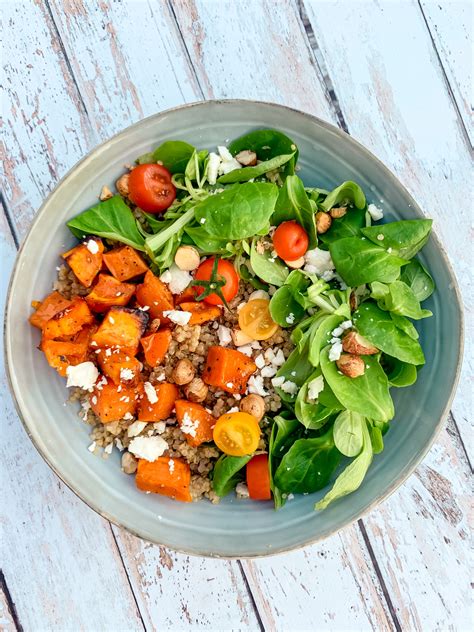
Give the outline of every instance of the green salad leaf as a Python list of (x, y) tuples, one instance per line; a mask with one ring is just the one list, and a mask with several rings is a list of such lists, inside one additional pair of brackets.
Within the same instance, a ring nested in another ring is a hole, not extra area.
[(412, 322), (407, 318), (403, 316), (398, 315), (394, 313), (390, 313), (390, 317), (396, 326), (414, 340), (418, 340), (419, 336), (418, 332)]
[(389, 384), (394, 387), (406, 387), (414, 384), (417, 378), (417, 369), (415, 365), (407, 363), (389, 356), (384, 356), (383, 361), (383, 367), (389, 381)]
[(420, 303), (412, 289), (407, 284), (402, 281), (395, 281), (387, 285), (382, 283), (377, 282), (371, 283), (371, 296), (377, 300), (377, 305), (382, 309), (398, 315), (408, 317), (416, 320), (432, 316), (432, 311), (420, 308)]
[(191, 145), (183, 141), (166, 141), (152, 152), (153, 162), (160, 162), (173, 174), (180, 173), (184, 173), (189, 162), (195, 151), (195, 148)]
[(348, 210), (344, 217), (333, 219), (330, 227), (328, 231), (322, 234), (318, 235), (318, 239), (325, 244), (329, 244), (340, 239), (347, 237), (356, 237), (361, 235), (361, 230), (365, 225), (365, 209), (360, 209), (354, 208)]
[(67, 222), (67, 226), (76, 237), (80, 239), (85, 235), (92, 235), (121, 242), (141, 251), (145, 251), (145, 240), (137, 226), (137, 222), (130, 208), (126, 205), (121, 196), (117, 195), (109, 199), (99, 203), (88, 209)]
[(243, 167), (232, 171), (219, 177), (217, 182), (221, 184), (226, 184), (240, 182), (247, 182), (279, 168), (288, 163), (293, 159), (295, 154), (294, 153), (276, 156), (268, 160), (261, 162), (254, 166)]
[(425, 245), (431, 231), (432, 224), (432, 220), (421, 220), (406, 220), (396, 221), (385, 224), (367, 227), (361, 230), (362, 234), (372, 241), (375, 244), (391, 251), (393, 254), (405, 259), (410, 259)]
[(326, 382), (325, 381), (323, 390), (319, 395), (316, 401), (308, 400), (310, 383), (322, 376), (321, 371), (319, 370), (311, 374), (301, 387), (298, 393), (295, 403), (295, 413), (297, 418), (307, 429), (316, 430), (320, 428), (330, 421), (338, 411), (344, 408), (337, 400)]
[(264, 281), (270, 284), (278, 287), (283, 285), (288, 277), (289, 271), (288, 267), (283, 264), (279, 259), (272, 257), (271, 250), (265, 250), (261, 252), (258, 252), (258, 239), (254, 239), (252, 242), (250, 256), (250, 264), (254, 274)]
[(365, 420), (364, 416), (356, 412), (348, 410), (343, 410), (337, 417), (334, 423), (334, 427), (333, 432), (335, 445), (342, 454), (348, 457), (355, 457), (360, 453), (363, 447), (364, 437), (363, 428), (365, 424)]
[(296, 145), (291, 139), (281, 132), (271, 129), (262, 129), (253, 131), (234, 140), (229, 144), (228, 149), (234, 156), (243, 150), (249, 150), (254, 151), (257, 155), (258, 160), (267, 161), (277, 156), (288, 154), (294, 154), (291, 159), (285, 166), (284, 171), (285, 175), (289, 175), (293, 174), (298, 156), (298, 150)]
[(288, 285), (284, 285), (275, 292), (271, 299), (269, 308), (272, 319), (280, 326), (286, 328), (294, 326), (294, 322), (299, 322), (303, 317), (305, 313), (304, 307), (296, 300), (293, 289)]
[(215, 464), (213, 471), (213, 489), (217, 495), (221, 497), (225, 496), (233, 490), (238, 482), (242, 480), (243, 478), (241, 471), (252, 457), (252, 455), (249, 455), (238, 457), (222, 454)]
[(400, 280), (406, 283), (411, 289), (416, 296), (417, 300), (421, 302), (425, 300), (432, 294), (435, 289), (435, 283), (430, 275), (421, 263), (417, 259), (413, 259), (408, 265), (404, 266), (401, 273)]
[(282, 459), (293, 443), (302, 436), (304, 430), (300, 423), (294, 419), (288, 418), (288, 413), (284, 412), (274, 418), (268, 447), (269, 455), (270, 483), (276, 509), (282, 508), (286, 501), (286, 496), (278, 487), (275, 482), (275, 474)]
[(346, 181), (331, 191), (320, 205), (323, 210), (327, 211), (339, 204), (345, 205), (350, 204), (359, 209), (365, 208), (366, 204), (366, 200), (365, 195), (359, 185), (352, 181)]
[(309, 249), (315, 248), (318, 241), (316, 233), (315, 217), (313, 208), (307, 195), (302, 181), (297, 175), (289, 175), (281, 188), (276, 202), (275, 209), (272, 219), (272, 224), (276, 226), (285, 221), (293, 220), (298, 222), (305, 230), (308, 236), (309, 242)]

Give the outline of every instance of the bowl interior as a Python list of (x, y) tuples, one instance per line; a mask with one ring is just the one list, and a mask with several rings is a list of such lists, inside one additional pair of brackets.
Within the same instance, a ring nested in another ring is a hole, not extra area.
[(110, 520), (149, 540), (194, 554), (239, 557), (269, 554), (297, 547), (328, 535), (353, 520), (394, 489), (410, 472), (428, 448), (445, 416), (456, 380), (460, 354), (462, 321), (455, 280), (439, 244), (433, 236), (424, 249), (422, 259), (436, 280), (437, 292), (425, 303), (435, 316), (418, 324), (427, 361), (414, 387), (393, 391), (397, 415), (386, 438), (384, 452), (376, 457), (364, 483), (358, 491), (320, 512), (313, 511), (314, 504), (325, 492), (297, 497), (276, 513), (270, 503), (257, 503), (227, 498), (217, 507), (206, 501), (187, 505), (135, 490), (133, 477), (121, 473), (117, 450), (108, 461), (87, 452), (89, 428), (78, 418), (76, 407), (65, 404), (68, 396), (63, 379), (48, 367), (37, 347), (40, 335), (27, 323), (31, 300), (41, 298), (49, 292), (60, 261), (58, 256), (76, 241), (65, 227), (65, 221), (95, 202), (103, 184), (112, 186), (125, 164), (167, 139), (183, 139), (199, 147), (212, 148), (255, 128), (272, 127), (285, 131), (298, 144), (300, 151), (300, 175), (307, 184), (330, 188), (346, 179), (356, 180), (365, 191), (369, 200), (382, 207), (387, 220), (421, 217), (421, 213), (410, 196), (384, 166), (357, 143), (330, 126), (309, 116), (275, 105), (246, 102), (207, 102), (170, 111), (149, 118), (129, 128), (92, 152), (66, 176), (42, 207), (19, 255), (10, 290), (6, 327), (6, 346), (10, 379), (19, 411), (36, 446), (60, 477), (88, 504)]

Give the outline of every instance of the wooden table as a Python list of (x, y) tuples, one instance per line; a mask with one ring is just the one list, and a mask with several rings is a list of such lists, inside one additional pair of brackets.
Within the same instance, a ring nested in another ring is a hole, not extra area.
[[(40, 204), (61, 176), (92, 147), (144, 116), (188, 101), (236, 97), (280, 102), (314, 114), (345, 129), (381, 158), (397, 175), (435, 222), (435, 229), (446, 246), (466, 299), (469, 294), (469, 257), (471, 151), (469, 52), (473, 7), (466, 2), (445, 1), (189, 0), (109, 1), (81, 0), (3, 0), (5, 69), (2, 243), (2, 288), (4, 296), (16, 250)], [(402, 488), (370, 515), (324, 542), (290, 554), (257, 561), (222, 561), (189, 557), (141, 541), (97, 516), (55, 477), (27, 439), (2, 380), (3, 554), (1, 629), (33, 631), (210, 630), (467, 630), (472, 623), (468, 593), (469, 575), (467, 553), (469, 482), (469, 362), (472, 356), (467, 354), (459, 390), (445, 427), (427, 458)]]

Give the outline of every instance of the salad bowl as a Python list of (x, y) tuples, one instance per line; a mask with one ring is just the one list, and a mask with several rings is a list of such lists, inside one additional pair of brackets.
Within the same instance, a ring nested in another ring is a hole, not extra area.
[[(48, 293), (57, 263), (57, 252), (64, 252), (74, 245), (73, 235), (66, 229), (66, 222), (97, 201), (97, 194), (104, 185), (111, 187), (125, 164), (167, 140), (183, 139), (197, 147), (211, 149), (255, 129), (270, 127), (284, 131), (299, 146), (299, 176), (310, 186), (330, 189), (344, 181), (357, 181), (367, 195), (367, 201), (382, 208), (387, 221), (424, 218), (423, 213), (405, 189), (380, 161), (345, 133), (315, 117), (278, 105), (245, 101), (210, 101), (179, 107), (142, 120), (99, 146), (77, 164), (60, 182), (41, 207), (19, 253), (11, 281), (7, 303), (5, 338), (8, 376), (18, 413), (32, 442), (52, 469), (79, 497), (102, 516), (142, 538), (190, 554), (230, 558), (255, 557), (291, 550), (327, 537), (375, 507), (403, 483), (430, 448), (447, 415), (459, 375), (463, 335), (462, 312), (456, 282), (444, 250), (433, 234), (419, 257), (435, 279), (436, 290), (423, 305), (435, 315), (417, 324), (426, 360), (415, 384), (406, 389), (394, 389), (395, 417), (386, 438), (383, 459), (376, 455), (361, 488), (336, 502), (323, 511), (314, 511), (314, 504), (324, 496), (323, 491), (294, 498), (277, 512), (269, 502), (255, 503), (227, 496), (216, 506), (206, 501), (185, 504), (160, 496), (139, 493), (130, 477), (124, 477), (119, 469), (87, 451), (88, 431), (72, 406), (64, 406), (66, 397), (60, 376), (44, 370), (43, 360), (35, 348), (38, 340), (28, 324), (32, 300)], [(119, 461), (116, 452), (110, 458)]]

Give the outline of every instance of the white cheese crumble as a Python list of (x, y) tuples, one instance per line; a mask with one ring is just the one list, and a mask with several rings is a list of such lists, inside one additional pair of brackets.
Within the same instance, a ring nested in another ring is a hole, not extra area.
[(275, 376), (277, 372), (277, 368), (273, 366), (266, 366), (261, 369), (260, 374), (263, 378), (267, 378)]
[(310, 273), (321, 275), (326, 272), (334, 270), (335, 266), (331, 258), (329, 251), (325, 251), (318, 248), (306, 251), (304, 256), (305, 262), (304, 270)]
[(199, 426), (199, 420), (193, 420), (187, 412), (183, 416), (182, 422), (179, 427), (184, 434), (188, 434), (193, 437), (196, 437), (196, 431)]
[(283, 391), (294, 396), (298, 390), (297, 384), (289, 380), (285, 380), (285, 376), (280, 376), (272, 379), (272, 384), (275, 388), (279, 388)]
[(332, 345), (328, 355), (330, 361), (335, 361), (339, 359), (341, 355), (343, 350), (342, 346), (342, 342), (338, 339), (335, 339), (334, 343)]
[(344, 330), (341, 326), (337, 326), (332, 332), (332, 336), (337, 337), (341, 336), (344, 331)]
[(218, 173), (221, 175), (226, 174), (234, 170), (242, 168), (242, 166), (232, 155), (228, 149), (224, 146), (218, 146), (218, 152), (220, 156), (221, 160), (218, 169)]
[(155, 422), (153, 425), (154, 430), (159, 434), (161, 434), (165, 431), (166, 427), (166, 423), (163, 421), (159, 421), (161, 422)]
[(340, 328), (344, 330), (350, 329), (353, 325), (352, 320), (345, 320), (347, 321), (343, 321), (340, 325)]
[(132, 380), (135, 376), (135, 374), (133, 370), (125, 367), (120, 369), (120, 379), (126, 381)]
[(147, 381), (147, 382), (144, 383), (144, 390), (149, 402), (152, 404), (158, 402), (158, 397), (155, 388), (151, 383)]
[(223, 325), (219, 325), (218, 328), (217, 333), (219, 341), (220, 346), (226, 346), (231, 343), (232, 340), (231, 331), (229, 328)]
[(175, 463), (173, 459), (171, 457), (168, 462), (168, 466), (170, 474), (171, 474), (174, 472), (175, 468)]
[(384, 235), (382, 234), (378, 234), (377, 236), (377, 240), (382, 241), (384, 240)]
[(128, 447), (128, 450), (137, 457), (152, 462), (159, 458), (168, 448), (168, 444), (162, 437), (154, 436), (152, 437), (137, 437), (133, 438)]
[(174, 294), (181, 294), (188, 286), (192, 280), (192, 275), (188, 271), (182, 270), (174, 263), (160, 276), (160, 280), (168, 284), (170, 291)]
[(113, 442), (110, 443), (106, 445), (104, 449), (104, 453), (109, 455), (112, 453), (113, 449)]
[(249, 498), (249, 492), (248, 488), (246, 484), (242, 482), (239, 482), (236, 486), (235, 490), (237, 495), (242, 498)]
[(128, 412), (127, 411), (123, 417), (124, 420), (132, 420), (133, 418), (133, 417), (132, 413)]
[(228, 413), (232, 413), (239, 412), (239, 408), (236, 406), (232, 407), (226, 412)]
[(78, 387), (91, 392), (99, 375), (99, 373), (95, 365), (91, 362), (87, 361), (74, 366), (68, 366), (66, 370), (67, 380), (66, 387)]
[(96, 443), (94, 440), (88, 447), (88, 452), (89, 450), (92, 454), (95, 451), (96, 447)]
[(254, 394), (262, 396), (266, 396), (268, 394), (264, 388), (263, 381), (263, 377), (258, 375), (252, 375), (248, 381), (248, 392)]
[(285, 320), (287, 324), (291, 325), (293, 324), (295, 320), (295, 316), (294, 313), (290, 312), (286, 317)]
[(260, 354), (254, 359), (255, 365), (256, 363), (257, 368), (262, 369), (265, 365), (265, 359), (263, 355), (261, 354)]
[(215, 185), (217, 180), (218, 172), (221, 160), (220, 156), (214, 152), (210, 152), (208, 161), (207, 170), (207, 178), (210, 185)]
[(147, 425), (147, 422), (138, 421), (134, 421), (127, 429), (127, 436), (130, 437), (134, 437), (138, 436)]
[(94, 240), (90, 239), (86, 244), (87, 249), (90, 253), (96, 255), (99, 251), (99, 247), (98, 243)]
[(315, 378), (308, 383), (307, 398), (309, 402), (317, 400), (320, 394), (324, 388), (324, 380), (322, 375)]
[(374, 204), (369, 204), (367, 210), (369, 213), (373, 221), (377, 221), (383, 218), (384, 214), (382, 210)]
[(188, 324), (191, 318), (192, 314), (193, 313), (182, 310), (163, 310), (163, 316), (167, 318), (173, 322), (180, 325), (184, 325)]

